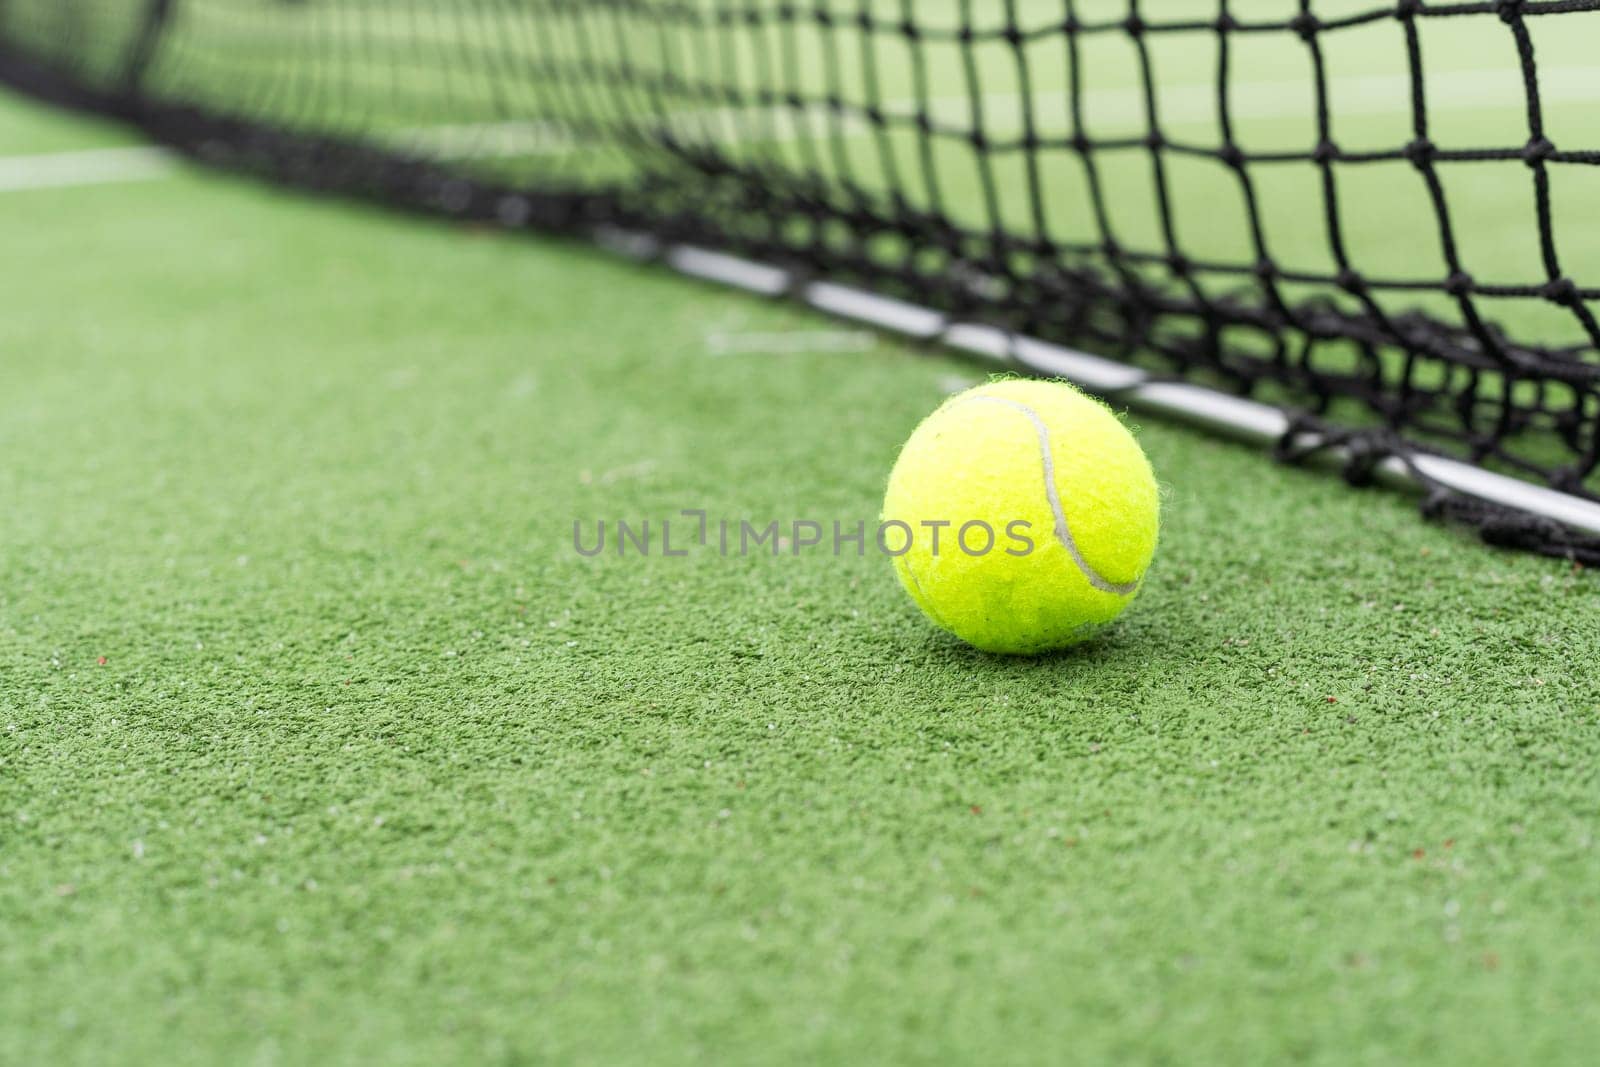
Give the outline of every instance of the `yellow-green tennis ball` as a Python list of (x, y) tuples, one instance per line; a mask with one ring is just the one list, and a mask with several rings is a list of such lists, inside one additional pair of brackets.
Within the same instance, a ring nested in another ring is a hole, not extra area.
[(1109, 408), (1070, 386), (1054, 382), (1007, 380), (980, 386), (950, 398), (912, 433), (893, 468), (884, 503), (880, 539), (909, 595), (932, 621), (980, 650), (1027, 655), (1066, 647), (1088, 638), (1122, 612), (1139, 589), (1157, 546), (1159, 501), (1157, 485), (1148, 460), (1130, 432)]

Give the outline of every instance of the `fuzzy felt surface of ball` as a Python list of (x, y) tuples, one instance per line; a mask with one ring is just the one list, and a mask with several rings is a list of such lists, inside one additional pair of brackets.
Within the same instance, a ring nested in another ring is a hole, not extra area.
[(951, 397), (917, 427), (902, 449), (889, 478), (879, 538), (909, 596), (934, 623), (977, 648), (993, 653), (1038, 654), (1074, 645), (1094, 635), (1126, 608), (1141, 586), (1157, 546), (1160, 493), (1149, 461), (1129, 430), (1109, 407), (1065, 383), (1019, 379), (992, 382)]

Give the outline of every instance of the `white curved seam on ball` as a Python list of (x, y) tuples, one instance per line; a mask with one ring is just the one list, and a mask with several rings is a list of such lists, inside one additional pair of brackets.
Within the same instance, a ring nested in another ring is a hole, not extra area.
[(1101, 575), (1086, 561), (1071, 534), (1055, 481), (1054, 463), (1049, 430), (1037, 412), (1022, 403), (1003, 397), (980, 395), (967, 398), (968, 401), (983, 401), (1001, 404), (1020, 412), (1029, 419), (1035, 430), (1042, 458), (1046, 496), (1054, 517), (1056, 538), (1091, 585), (1098, 590), (1120, 596), (1129, 596), (1138, 589), (1138, 579), (1125, 583), (1112, 582)]

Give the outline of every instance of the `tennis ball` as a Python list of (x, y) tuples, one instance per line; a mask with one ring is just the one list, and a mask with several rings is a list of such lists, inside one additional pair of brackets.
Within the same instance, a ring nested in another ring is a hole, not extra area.
[(1109, 408), (1067, 384), (1004, 379), (952, 396), (912, 432), (891, 473), (883, 506), (880, 540), (909, 596), (933, 622), (983, 651), (1029, 655), (1066, 647), (1090, 637), (1122, 612), (1139, 589), (1157, 545), (1159, 500), (1153, 472), (1137, 441)]

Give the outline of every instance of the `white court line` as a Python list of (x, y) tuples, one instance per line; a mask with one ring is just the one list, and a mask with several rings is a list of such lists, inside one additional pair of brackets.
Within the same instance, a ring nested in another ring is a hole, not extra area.
[[(1428, 72), (1424, 87), (1428, 113), (1477, 109), (1525, 109), (1527, 100), (1518, 75), (1508, 79), (1506, 69)], [(1328, 79), (1331, 118), (1336, 125), (1344, 115), (1409, 114), (1412, 102), (1411, 81), (1407, 73), (1336, 77)], [(1315, 86), (1309, 77), (1271, 81), (1236, 81), (1230, 86), (1229, 111), (1234, 118), (1314, 118)], [(1158, 85), (1155, 99), (1162, 122), (1217, 121), (1218, 111), (1215, 83)], [(1543, 103), (1600, 102), (1600, 67), (1539, 69), (1539, 97)], [(1086, 90), (1081, 101), (1088, 125), (1106, 121), (1142, 122), (1145, 115), (1145, 92), (1138, 86)], [(1036, 122), (1065, 121), (1070, 117), (1067, 93), (1059, 90), (1029, 93)], [(940, 120), (954, 124), (970, 123), (971, 107), (968, 96), (931, 98), (928, 109)], [(997, 111), (1012, 114), (1020, 127), (1022, 93), (984, 94), (985, 119), (993, 123)], [(885, 108), (900, 119), (914, 118), (916, 102), (909, 100), (887, 101)]]
[(532, 120), (528, 121), (504, 121), (423, 127), (376, 134), (375, 140), (403, 151), (435, 159), (512, 158), (523, 156), (553, 154), (578, 147), (579, 143), (563, 126), (553, 121)]
[[(807, 138), (871, 133), (871, 123), (858, 114), (835, 115), (821, 102), (807, 101), (800, 110), (770, 106), (639, 113), (636, 117), (596, 112), (588, 116), (617, 131), (648, 137), (671, 132), (685, 144), (787, 144)], [(469, 123), (398, 131), (394, 136), (400, 147), (437, 159), (507, 158), (546, 155), (603, 144), (576, 136), (556, 120)], [(1503, 70), (1429, 71), (1425, 85), (1428, 113), (1525, 109), (1522, 87)], [(1412, 104), (1409, 74), (1395, 73), (1328, 78), (1332, 117), (1336, 128), (1347, 115), (1408, 115)], [(1229, 113), (1235, 119), (1315, 118), (1314, 84), (1309, 76), (1293, 79), (1233, 82), (1228, 95)], [(1145, 92), (1138, 86), (1086, 89), (1080, 102), (1088, 130), (1120, 125), (1142, 128), (1146, 111)], [(1162, 124), (1214, 123), (1218, 120), (1217, 89), (1212, 82), (1157, 85), (1157, 108)], [(1600, 103), (1600, 66), (1576, 68), (1549, 67), (1540, 69), (1540, 100), (1545, 103)], [(1021, 130), (1023, 93), (997, 92), (983, 95), (983, 116), (990, 133)], [(1049, 130), (1066, 130), (1072, 115), (1064, 88), (1028, 93), (1035, 122)], [(968, 127), (972, 117), (971, 100), (964, 94), (928, 98), (925, 107), (937, 122), (955, 129)], [(913, 98), (885, 99), (880, 107), (893, 122), (915, 123), (921, 103)]]
[(152, 180), (168, 176), (176, 167), (176, 156), (168, 150), (150, 146), (135, 146), (122, 148), (98, 149), (23, 156), (0, 156), (0, 192), (7, 192)]
[(724, 108), (659, 113), (646, 111), (633, 116), (595, 111), (581, 117), (615, 133), (611, 140), (579, 135), (558, 120), (504, 120), (413, 128), (375, 134), (374, 139), (408, 152), (439, 160), (457, 160), (551, 155), (584, 148), (627, 149), (626, 136), (660, 137), (669, 133), (684, 144), (735, 144), (789, 143), (807, 137), (816, 140), (837, 131), (863, 135), (871, 130), (864, 118), (851, 115), (833, 116), (821, 105), (809, 105), (801, 111), (778, 107)]

